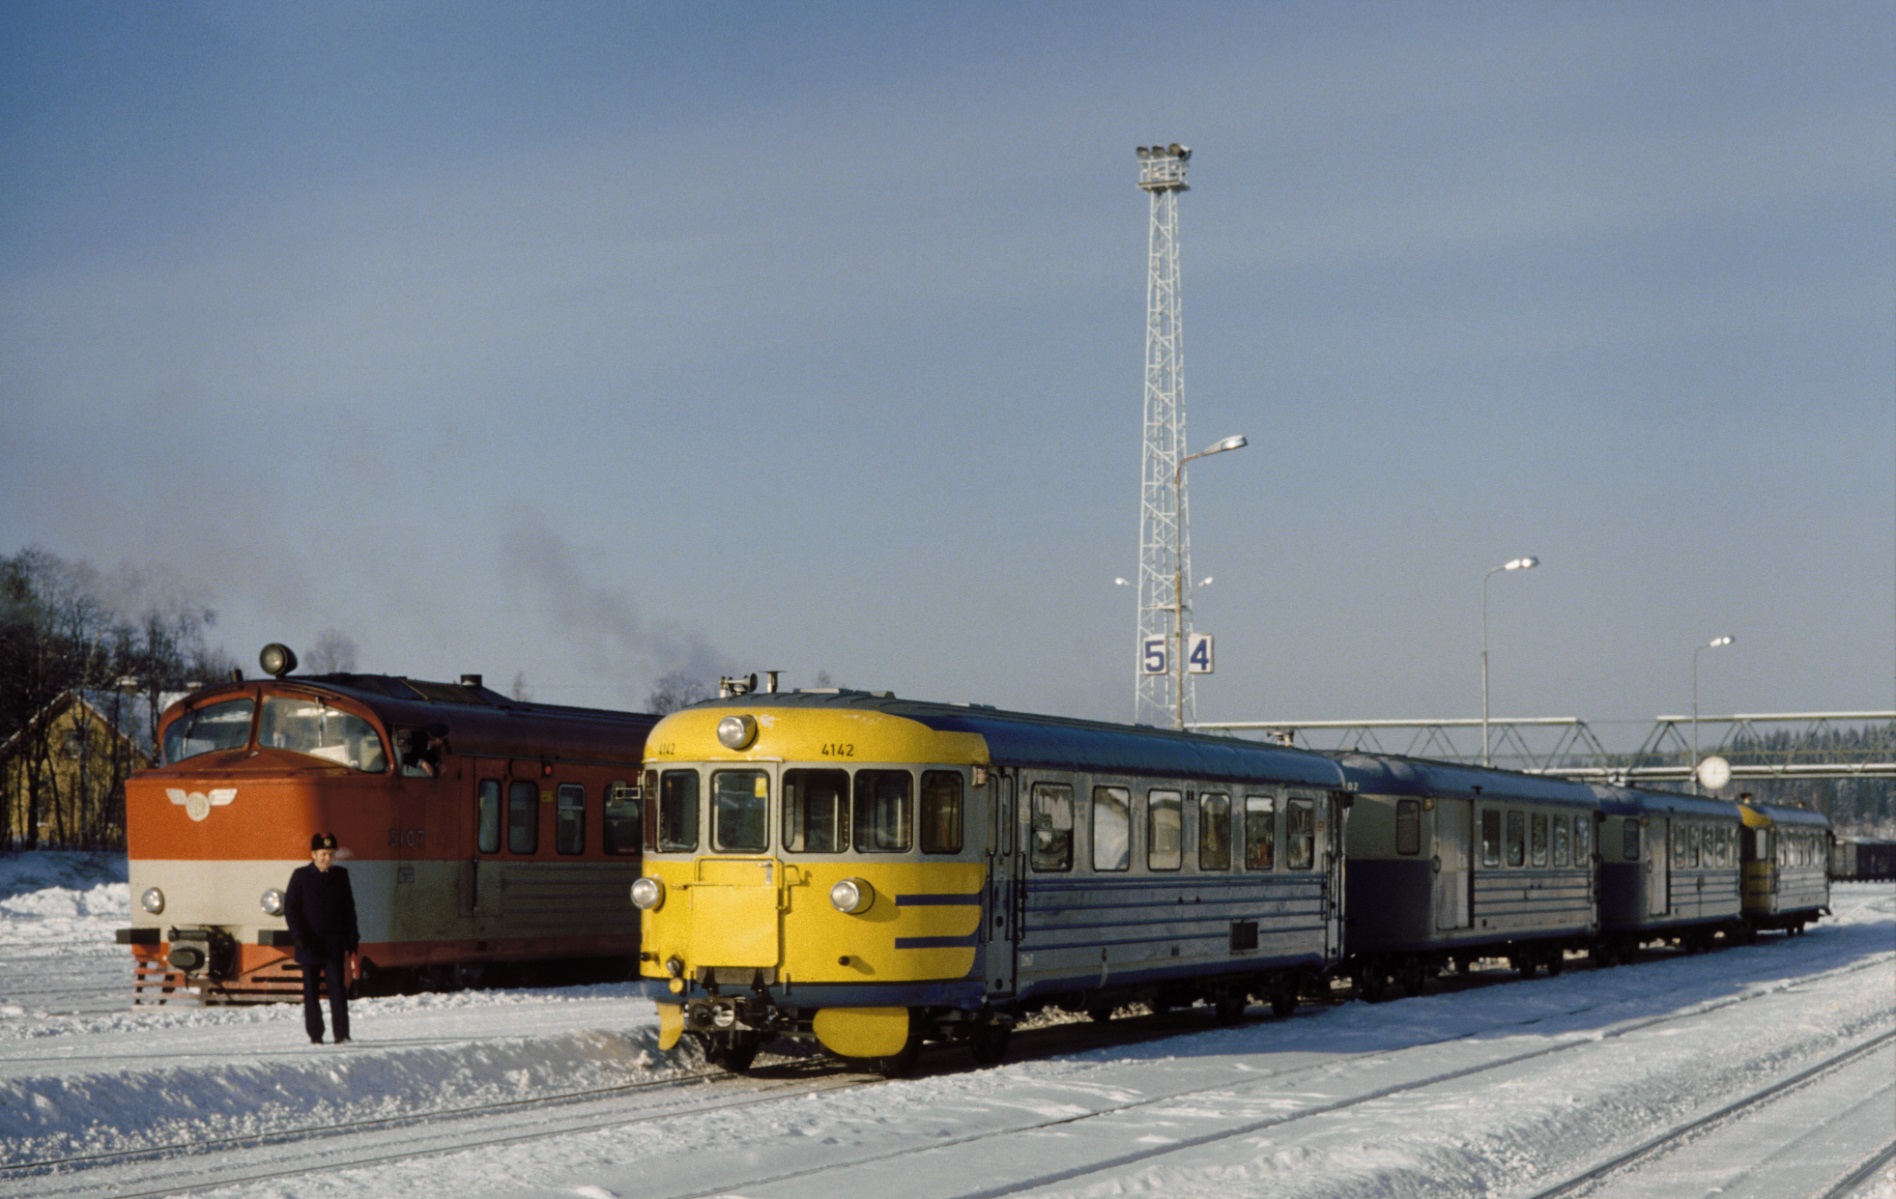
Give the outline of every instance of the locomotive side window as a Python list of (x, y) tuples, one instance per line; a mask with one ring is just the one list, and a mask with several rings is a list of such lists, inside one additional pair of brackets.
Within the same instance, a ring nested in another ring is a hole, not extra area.
[(1591, 864), (1592, 846), (1592, 817), (1588, 814), (1583, 814), (1574, 818), (1574, 865), (1585, 866)]
[(585, 787), (580, 784), (560, 784), (557, 792), (556, 849), (559, 854), (582, 854), (585, 846)]
[(1287, 867), (1292, 870), (1307, 870), (1313, 867), (1315, 859), (1315, 802), (1307, 799), (1290, 799), (1286, 806), (1285, 846)]
[(533, 854), (537, 849), (538, 818), (537, 787), (533, 781), (516, 780), (509, 784), (507, 822), (507, 845), (509, 852), (519, 854)]
[(1526, 827), (1525, 814), (1518, 810), (1508, 810), (1507, 818), (1506, 862), (1509, 867), (1521, 867), (1526, 863)]
[(768, 819), (769, 779), (763, 771), (749, 770), (716, 771), (712, 778), (712, 845), (714, 850), (725, 852), (760, 852), (768, 848)]
[(1093, 794), (1092, 819), (1092, 864), (1094, 869), (1103, 872), (1121, 872), (1129, 869), (1131, 821), (1129, 792), (1122, 787), (1095, 787)]
[(854, 796), (854, 847), (859, 852), (908, 852), (912, 843), (912, 776), (907, 770), (861, 770), (855, 775)]
[(365, 772), (380, 773), (387, 769), (388, 759), (381, 737), (366, 720), (315, 700), (284, 696), (264, 697), (257, 741), (260, 747), (278, 748), (327, 760)]
[(642, 821), (641, 802), (635, 785), (623, 780), (617, 780), (607, 785), (604, 792), (602, 839), (604, 852), (609, 855), (633, 854), (639, 852)]
[(1626, 861), (1639, 861), (1641, 856), (1641, 833), (1639, 824), (1634, 820), (1629, 818), (1624, 821), (1623, 856)]
[(794, 769), (785, 771), (783, 785), (783, 845), (786, 851), (804, 853), (836, 853), (848, 848), (849, 779), (846, 771), (838, 770)]
[(921, 796), (921, 848), (926, 853), (959, 853), (962, 847), (963, 778), (959, 771), (925, 771), (922, 777)]
[(501, 831), (501, 787), (498, 779), (481, 779), (477, 799), (477, 813), (478, 819), (477, 842), (479, 851), (483, 853), (496, 853), (500, 851)]
[(1071, 786), (1041, 783), (1033, 787), (1031, 865), (1037, 871), (1069, 871), (1072, 865), (1073, 817), (1073, 799)]
[(655, 820), (656, 828), (654, 848), (659, 852), (689, 852), (698, 849), (700, 812), (699, 795), (699, 776), (695, 770), (668, 770), (661, 775)]
[(1571, 859), (1569, 837), (1569, 819), (1564, 815), (1557, 815), (1553, 821), (1552, 864), (1556, 867), (1565, 867), (1570, 865)]
[(204, 753), (240, 748), (248, 741), (254, 706), (252, 699), (246, 698), (207, 706), (188, 712), (176, 720), (165, 730), (164, 762), (173, 764)]
[(1256, 871), (1271, 871), (1275, 865), (1275, 798), (1270, 796), (1251, 795), (1246, 797), (1244, 811), (1244, 869)]
[(1396, 815), (1395, 834), (1396, 852), (1400, 855), (1417, 855), (1420, 850), (1420, 801), (1412, 799), (1398, 800)]
[(1208, 793), (1200, 795), (1199, 844), (1199, 869), (1209, 871), (1224, 871), (1230, 868), (1230, 840), (1231, 808), (1229, 796), (1221, 793)]
[(1498, 867), (1501, 863), (1501, 811), (1493, 809), (1484, 809), (1481, 816), (1482, 856), (1483, 866)]
[(1530, 847), (1532, 864), (1536, 866), (1547, 866), (1549, 859), (1549, 819), (1547, 813), (1533, 813), (1530, 824), (1531, 834)]
[(1182, 797), (1178, 791), (1154, 790), (1148, 792), (1148, 868), (1152, 870), (1173, 871), (1182, 867), (1183, 814)]

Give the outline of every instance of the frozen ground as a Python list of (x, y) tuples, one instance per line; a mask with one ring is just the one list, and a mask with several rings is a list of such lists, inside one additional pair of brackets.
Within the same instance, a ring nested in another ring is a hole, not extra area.
[[(925, 1054), (920, 1078), (886, 1084), (815, 1059), (768, 1060), (752, 1079), (705, 1078), (695, 1054), (656, 1052), (653, 1007), (630, 986), (364, 1000), (354, 1007), (355, 1045), (309, 1046), (296, 1008), (131, 1010), (129, 962), (112, 933), (128, 919), (123, 864), (69, 854), (0, 855), (0, 1195), (435, 1196), (743, 1196), (754, 1199), (1040, 1195), (1526, 1198), (1560, 1193), (1617, 1196), (1896, 1196), (1896, 1162), (1849, 1181), (1896, 1142), (1896, 885), (1840, 886), (1831, 918), (1804, 935), (1696, 957), (1653, 955), (1636, 966), (1494, 985), (1380, 1005), (1350, 1004), (1220, 1029), (1190, 1013), (1126, 1024), (1124, 1040), (1075, 1052), (1058, 1029), (1017, 1037), (1010, 1065), (974, 1071), (959, 1053)], [(1587, 1172), (1645, 1147), (1652, 1151), (1589, 1183)]]

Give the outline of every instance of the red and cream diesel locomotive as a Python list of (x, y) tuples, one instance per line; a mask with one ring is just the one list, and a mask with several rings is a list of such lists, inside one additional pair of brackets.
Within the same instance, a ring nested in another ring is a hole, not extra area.
[(265, 678), (206, 687), (177, 702), (161, 718), (162, 766), (132, 776), (125, 788), (132, 926), (118, 934), (134, 955), (134, 1003), (248, 1003), (297, 998), (301, 981), (283, 913), (284, 889), (316, 832), (334, 833), (356, 897), (361, 935), (354, 982), (374, 990), (472, 985), (497, 972), (515, 981), (624, 976), (637, 957), (639, 921), (626, 893), (641, 871), (640, 761), (655, 716), (516, 701), (484, 687), (476, 674), (451, 684), (364, 673), (293, 677), (294, 654), (275, 645), (264, 651)]

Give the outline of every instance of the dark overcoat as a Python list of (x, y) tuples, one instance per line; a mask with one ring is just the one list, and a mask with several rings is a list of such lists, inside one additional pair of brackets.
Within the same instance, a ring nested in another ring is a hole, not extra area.
[(291, 876), (285, 899), (285, 914), (298, 962), (304, 965), (333, 960), (358, 950), (359, 936), (355, 904), (347, 870), (337, 866), (321, 872), (313, 863), (298, 868)]

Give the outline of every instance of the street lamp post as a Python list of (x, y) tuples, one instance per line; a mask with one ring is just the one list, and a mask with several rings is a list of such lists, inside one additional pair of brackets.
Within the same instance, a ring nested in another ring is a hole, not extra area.
[(1530, 569), (1539, 564), (1539, 558), (1532, 556), (1524, 556), (1512, 560), (1499, 567), (1491, 569), (1484, 575), (1482, 583), (1482, 648), (1481, 657), (1483, 766), (1491, 766), (1489, 707), (1487, 580), (1495, 574), (1510, 571)]
[(1702, 645), (1695, 647), (1693, 655), (1692, 741), (1692, 771), (1695, 795), (1701, 793), (1699, 774), (1700, 757), (1699, 752), (1699, 713), (1698, 658), (1704, 650), (1727, 646), (1734, 643), (1735, 639), (1732, 635), (1721, 635)]
[(1183, 512), (1182, 486), (1184, 466), (1191, 461), (1246, 446), (1249, 440), (1243, 435), (1234, 435), (1224, 439), (1205, 450), (1179, 459), (1174, 472), (1174, 513), (1178, 515), (1175, 536), (1181, 543), (1174, 546), (1175, 577), (1174, 582), (1174, 616), (1173, 633), (1176, 643), (1175, 651), (1177, 683), (1175, 691), (1175, 729), (1183, 729), (1184, 692), (1186, 676), (1186, 636), (1183, 624), (1183, 548), (1182, 544)]

